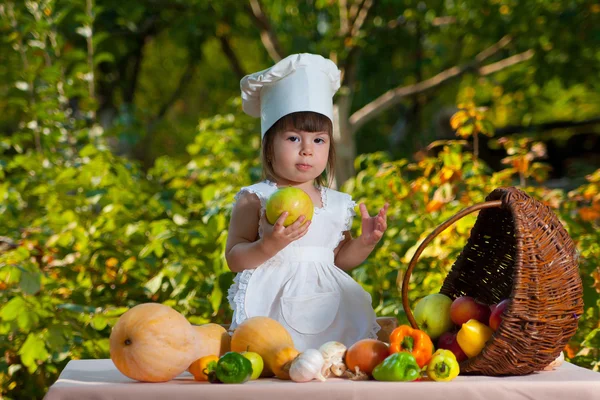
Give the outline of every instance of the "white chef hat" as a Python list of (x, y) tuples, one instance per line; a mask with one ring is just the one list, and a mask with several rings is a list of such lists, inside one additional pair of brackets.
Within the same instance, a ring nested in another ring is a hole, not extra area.
[(340, 72), (335, 64), (330, 60), (319, 55), (309, 54), (295, 54), (287, 57), (268, 69), (245, 76), (240, 83), (243, 110), (250, 116), (261, 118), (261, 136), (282, 117), (291, 113), (305, 111), (312, 111), (326, 116), (333, 122), (333, 97), (340, 86)]

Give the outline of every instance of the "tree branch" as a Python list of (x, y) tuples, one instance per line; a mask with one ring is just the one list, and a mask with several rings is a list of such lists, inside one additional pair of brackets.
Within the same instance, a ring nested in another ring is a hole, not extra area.
[[(365, 0), (359, 5), (357, 1), (352, 5), (352, 9), (350, 12), (351, 17), (350, 18), (352, 21), (352, 15), (356, 14), (356, 18), (351, 22), (352, 26), (351, 32), (344, 37), (343, 40), (357, 36), (365, 21), (371, 8), (374, 4), (374, 0)], [(341, 71), (342, 86), (347, 79), (345, 78), (347, 70), (352, 70), (354, 67), (353, 63), (357, 61), (356, 54), (358, 53), (358, 49), (356, 43), (353, 43), (348, 49), (348, 55), (342, 65), (338, 65)], [(346, 0), (340, 0), (340, 5), (341, 2)]]
[(495, 54), (500, 50), (508, 45), (512, 41), (512, 37), (508, 35), (502, 37), (498, 42), (476, 55), (475, 61), (479, 63), (490, 57)]
[(374, 0), (365, 0), (357, 14), (356, 19), (354, 20), (351, 32), (351, 36), (353, 37), (357, 36), (368, 15), (370, 8), (374, 5)]
[(348, 15), (347, 0), (340, 0), (338, 1), (340, 20), (340, 25), (339, 36), (344, 37), (349, 31), (349, 24)]
[(389, 90), (379, 97), (355, 112), (350, 118), (350, 125), (353, 133), (366, 123), (398, 103), (405, 97), (424, 92), (438, 87), (472, 70), (486, 75), (522, 61), (531, 57), (533, 53), (524, 55), (530, 51), (513, 56), (494, 64), (480, 68), (479, 64), (499, 51), (510, 43), (511, 37), (506, 36), (490, 47), (477, 54), (473, 60), (462, 65), (449, 68), (426, 80), (410, 85)]
[(179, 81), (177, 88), (173, 92), (169, 98), (161, 107), (157, 115), (152, 118), (150, 125), (152, 125), (158, 120), (164, 117), (164, 116), (177, 99), (179, 99), (184, 89), (189, 83), (192, 78), (193, 74), (194, 67), (196, 63), (195, 60), (191, 59), (186, 68)]
[(227, 58), (232, 68), (238, 79), (242, 79), (246, 74), (230, 44), (229, 38), (226, 34), (219, 37), (221, 48), (223, 52)]
[(139, 74), (141, 70), (143, 51), (146, 42), (151, 37), (143, 36), (136, 41), (137, 46), (133, 53), (134, 57), (135, 57), (130, 75), (128, 76), (127, 72), (129, 65), (125, 62), (128, 61), (123, 59), (124, 63), (120, 63), (122, 70), (121, 76), (127, 77), (128, 82), (124, 83), (124, 87), (123, 98), (126, 103), (133, 104), (137, 87)]
[(146, 166), (149, 166), (151, 161), (151, 147), (157, 123), (163, 118), (171, 107), (181, 96), (184, 89), (189, 83), (192, 77), (194, 68), (197, 60), (191, 58), (185, 70), (180, 79), (177, 87), (166, 102), (161, 107), (156, 115), (151, 118), (147, 124), (146, 135), (137, 150), (137, 155), (138, 159), (142, 160)]
[(353, 87), (356, 75), (355, 72), (356, 68), (356, 64), (358, 61), (358, 56), (360, 52), (360, 48), (356, 46), (352, 46), (349, 50), (348, 54), (343, 64), (340, 69), (341, 70), (341, 74), (340, 78), (341, 82), (341, 86), (345, 86), (350, 88)]
[(575, 127), (600, 124), (600, 116), (589, 119), (580, 121), (572, 121), (568, 120), (547, 122), (545, 123), (535, 124), (524, 126), (518, 126), (512, 125), (496, 129), (494, 136), (497, 137), (519, 133), (525, 132), (546, 131), (556, 129), (572, 128)]
[[(141, 68), (144, 48), (147, 42), (153, 38), (160, 30), (157, 24), (157, 18), (155, 15), (151, 15), (144, 21), (140, 30), (140, 36), (136, 38), (136, 43), (137, 47), (123, 58), (119, 64), (119, 74), (121, 79), (125, 81), (123, 89), (123, 97), (126, 103), (133, 104), (138, 83), (138, 78)], [(126, 74), (131, 63), (130, 57), (134, 57), (133, 66), (130, 74)]]
[(283, 52), (278, 41), (278, 40), (273, 31), (270, 23), (268, 17), (264, 14), (260, 0), (249, 0), (250, 7), (249, 12), (250, 15), (260, 30), (261, 40), (270, 57), (276, 62), (280, 61), (283, 57)]
[[(87, 51), (87, 60), (89, 71), (88, 73), (91, 75), (88, 79), (88, 89), (90, 98), (96, 100), (95, 77), (95, 71), (93, 59), (94, 59), (94, 50), (92, 33), (86, 37)], [(94, 18), (95, 20), (93, 9), (94, 7), (93, 0), (86, 0), (86, 15), (91, 23), (90, 28), (93, 33), (94, 27)], [(92, 109), (92, 120), (96, 120), (96, 111)]]
[(349, 18), (351, 21), (355, 20), (358, 14), (360, 9), (362, 8), (363, 4), (366, 0), (353, 0), (353, 3), (349, 10)]
[(435, 17), (432, 22), (432, 26), (440, 26), (452, 24), (456, 23), (456, 17), (452, 16), (443, 16), (441, 17)]
[[(435, 17), (431, 22), (431, 26), (436, 27), (453, 24), (456, 23), (456, 17), (450, 16), (443, 16), (441, 17)], [(396, 18), (388, 21), (385, 25), (387, 29), (391, 30), (406, 24), (406, 20), (404, 18), (402, 14)]]
[(492, 64), (487, 65), (479, 68), (478, 73), (483, 76), (491, 74), (511, 66), (530, 59), (532, 58), (535, 52), (531, 49), (526, 51), (507, 58)]

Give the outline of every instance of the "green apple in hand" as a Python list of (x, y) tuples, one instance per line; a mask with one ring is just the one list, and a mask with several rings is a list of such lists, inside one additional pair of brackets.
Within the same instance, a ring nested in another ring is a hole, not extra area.
[(452, 301), (448, 296), (439, 293), (426, 296), (419, 300), (416, 305), (414, 311), (414, 317), (420, 329), (429, 335), (432, 340), (439, 338), (443, 333), (452, 329), (453, 323), (450, 314), (450, 309)]
[(254, 352), (245, 351), (245, 352), (240, 353), (251, 362), (252, 366), (252, 371), (251, 380), (258, 379), (262, 372), (264, 367), (264, 363), (262, 357), (258, 353)]

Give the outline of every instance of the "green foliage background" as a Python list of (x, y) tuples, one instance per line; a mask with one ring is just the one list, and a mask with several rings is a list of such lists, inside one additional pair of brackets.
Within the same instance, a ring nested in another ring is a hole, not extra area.
[[(211, 34), (217, 28), (239, 34), (238, 46), (247, 46), (246, 65), (260, 70), (262, 57), (249, 20), (232, 2), (211, 8), (203, 1), (171, 2), (172, 7), (191, 7), (178, 15), (171, 8), (155, 9), (166, 28), (151, 41), (138, 84), (138, 97), (128, 100), (124, 89), (110, 100), (118, 111), (109, 130), (100, 124), (102, 106), (94, 93), (102, 85), (126, 85), (127, 81), (113, 80), (106, 64), (117, 64), (130, 42), (111, 40), (111, 30), (142, 23), (150, 8), (141, 3), (105, 1), (90, 12), (84, 2), (28, 2), (0, 4), (3, 38), (1, 52), (9, 55), (0, 70), (1, 89), (0, 186), (0, 347), (0, 389), (5, 398), (41, 398), (70, 359), (107, 358), (109, 331), (121, 314), (136, 304), (153, 301), (168, 304), (185, 315), (192, 323), (229, 322), (232, 313), (224, 297), (233, 277), (226, 264), (223, 253), (233, 198), (239, 188), (260, 180), (258, 125), (241, 113), (235, 77), (214, 72), (228, 69)], [(496, 186), (517, 185), (555, 209), (578, 246), (586, 312), (581, 318), (579, 329), (566, 351), (569, 361), (597, 371), (600, 364), (600, 267), (600, 173), (586, 166), (568, 188), (556, 188), (549, 181), (535, 135), (517, 136), (494, 144), (506, 156), (504, 169), (494, 171), (461, 140), (438, 141), (431, 152), (416, 160), (397, 151), (381, 152), (396, 120), (392, 111), (357, 134), (358, 147), (367, 150), (355, 160), (356, 175), (340, 188), (374, 209), (389, 201), (389, 228), (374, 254), (351, 275), (371, 293), (377, 314), (407, 321), (401, 306), (398, 282), (414, 251), (429, 232), (462, 208), (482, 201)], [(532, 28), (526, 15), (540, 14), (534, 25), (539, 32), (518, 44), (542, 50), (532, 64), (488, 79), (467, 76), (433, 99), (410, 126), (423, 135), (417, 142), (435, 138), (434, 126), (423, 126), (437, 108), (467, 100), (490, 107), (487, 112), (464, 108), (469, 116), (458, 122), (465, 137), (494, 133), (492, 128), (538, 120), (557, 113), (566, 118), (588, 118), (598, 112), (598, 79), (577, 80), (563, 61), (567, 49), (581, 53), (582, 74), (595, 75), (600, 52), (590, 50), (589, 42), (564, 33), (563, 24), (586, 27), (590, 20), (546, 0), (519, 5), (495, 0), (489, 8), (512, 7), (507, 14), (473, 14), (479, 3), (467, 1), (445, 10), (470, 30), (464, 53), (475, 53), (477, 34), (484, 40), (503, 27), (514, 33)], [(409, 58), (390, 50), (392, 63), (373, 66), (377, 48), (394, 48), (387, 27), (376, 18), (397, 13), (395, 2), (382, 1), (371, 23), (373, 35), (359, 37), (365, 55), (363, 77), (355, 95), (360, 106), (377, 95), (383, 86), (381, 76), (389, 86), (417, 79)], [(410, 302), (437, 291), (466, 240), (476, 217), (472, 215), (445, 231), (426, 249), (411, 277)], [(335, 26), (335, 7), (325, 1), (300, 3), (300, 11), (289, 1), (266, 2), (280, 28), (283, 44), (320, 53), (340, 45), (333, 36), (304, 28), (300, 20), (286, 18), (301, 11), (315, 24), (323, 18)], [(202, 64), (207, 75), (189, 83), (202, 94), (187, 94), (162, 118), (156, 118), (165, 93), (174, 89), (169, 78), (186, 74), (179, 66), (189, 61)], [(441, 68), (461, 31), (432, 32), (422, 74)], [(442, 1), (425, 10), (407, 0), (398, 21), (428, 21), (441, 13)], [(113, 143), (141, 145), (152, 160), (123, 155)], [(573, 2), (573, 6), (598, 14), (587, 2)], [(102, 26), (105, 30), (87, 31), (90, 26)], [(560, 10), (562, 21), (550, 18)], [(410, 38), (412, 27), (400, 33)], [(585, 34), (598, 35), (593, 26)], [(91, 42), (96, 52), (85, 51)]]

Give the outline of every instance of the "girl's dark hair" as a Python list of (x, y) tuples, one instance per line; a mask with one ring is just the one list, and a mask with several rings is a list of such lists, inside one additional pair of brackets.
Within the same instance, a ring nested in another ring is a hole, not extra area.
[(277, 179), (278, 177), (273, 169), (272, 162), (274, 155), (273, 145), (275, 136), (279, 133), (285, 131), (299, 130), (309, 132), (321, 132), (325, 131), (328, 133), (330, 145), (327, 166), (323, 174), (315, 179), (317, 185), (322, 186), (331, 186), (335, 175), (335, 152), (333, 136), (333, 128), (331, 120), (327, 117), (319, 113), (306, 111), (288, 114), (277, 121), (265, 134), (262, 141), (262, 155), (263, 177), (269, 179)]

